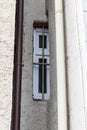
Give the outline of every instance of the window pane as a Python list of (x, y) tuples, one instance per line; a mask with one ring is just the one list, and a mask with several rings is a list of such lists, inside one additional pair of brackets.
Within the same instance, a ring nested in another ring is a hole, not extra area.
[(42, 48), (42, 35), (39, 35), (39, 48)]
[[(39, 79), (38, 84), (39, 82), (38, 86), (38, 89), (39, 93), (42, 93), (42, 65), (39, 65)], [(47, 93), (47, 74), (46, 65), (44, 65), (44, 93)], [(42, 59), (39, 59), (39, 63), (42, 63)], [(44, 59), (44, 63), (48, 62), (46, 61), (48, 60)]]
[(47, 48), (47, 36), (44, 36), (44, 48)]
[[(45, 64), (44, 67), (44, 93), (47, 93), (47, 72), (46, 68), (47, 68)], [(44, 59), (44, 62), (47, 63), (47, 61), (48, 60)]]
[[(39, 93), (42, 93), (42, 65), (39, 65), (39, 85), (38, 83), (39, 87), (38, 90), (39, 88)], [(42, 63), (42, 59), (39, 59), (39, 63)]]
[[(39, 48), (42, 48), (42, 35), (39, 35)], [(44, 39), (44, 48), (47, 48), (47, 36), (45, 34)]]

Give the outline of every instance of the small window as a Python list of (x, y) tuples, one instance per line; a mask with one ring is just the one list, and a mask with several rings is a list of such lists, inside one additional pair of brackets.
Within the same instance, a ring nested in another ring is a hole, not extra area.
[(36, 99), (45, 100), (49, 99), (50, 93), (50, 64), (49, 49), (49, 42), (48, 33), (48, 29), (47, 29), (41, 28), (43, 29), (35, 29), (34, 32), (34, 45), (33, 60), (33, 98)]

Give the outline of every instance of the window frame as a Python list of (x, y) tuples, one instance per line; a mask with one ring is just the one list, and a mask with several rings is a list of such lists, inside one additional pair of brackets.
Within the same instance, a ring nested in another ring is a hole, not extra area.
[[(41, 28), (37, 28), (35, 29), (34, 30), (34, 40), (33, 47), (34, 45), (33, 54), (33, 62), (39, 63), (38, 62), (38, 60), (41, 58), (43, 57), (39, 55), (43, 54), (42, 53), (42, 48), (39, 48), (39, 45), (36, 45), (40, 42), (38, 42), (39, 38), (39, 35), (43, 35), (42, 34), (43, 29)], [(39, 65), (34, 65), (33, 63), (33, 99), (37, 99), (42, 100), (42, 93), (39, 93), (38, 90), (38, 84), (39, 74), (38, 69), (39, 71)], [(47, 87), (46, 90), (47, 88), (47, 93), (44, 93), (44, 100), (48, 100), (50, 96), (50, 65), (46, 65), (47, 73), (47, 77), (46, 75), (47, 79)], [(47, 64), (50, 64), (50, 60), (49, 49), (49, 40), (48, 29), (44, 29), (44, 35), (48, 36), (47, 37), (47, 48), (48, 49), (44, 48), (44, 59), (47, 59)], [(35, 55), (40, 54), (37, 56)]]

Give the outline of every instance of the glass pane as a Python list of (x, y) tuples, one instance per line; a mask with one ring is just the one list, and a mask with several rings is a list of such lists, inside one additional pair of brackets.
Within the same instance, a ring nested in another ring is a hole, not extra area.
[(42, 35), (39, 35), (39, 48), (42, 48)]
[[(42, 65), (39, 65), (39, 85), (38, 83), (39, 87), (38, 90), (39, 88), (39, 93), (42, 93)], [(39, 59), (39, 63), (42, 63), (42, 59)]]
[(47, 36), (44, 36), (44, 48), (47, 48)]
[[(39, 48), (42, 48), (42, 35), (39, 35)], [(47, 48), (47, 36), (45, 34), (44, 39), (44, 48)]]
[[(39, 65), (39, 79), (38, 84), (39, 82), (38, 86), (38, 89), (39, 93), (42, 93), (42, 65)], [(44, 65), (44, 93), (47, 93), (47, 74), (46, 65)], [(39, 63), (42, 63), (42, 59), (39, 59)], [(46, 61), (48, 60), (44, 59), (44, 63), (48, 62)]]
[[(45, 64), (44, 67), (44, 93), (47, 93), (47, 73), (46, 68), (47, 68)], [(44, 59), (44, 62), (47, 63), (47, 61), (48, 60)]]

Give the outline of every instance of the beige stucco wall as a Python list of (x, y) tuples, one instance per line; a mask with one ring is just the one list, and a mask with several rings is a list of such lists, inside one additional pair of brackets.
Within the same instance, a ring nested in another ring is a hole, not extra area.
[(23, 71), (22, 76), (22, 93), (21, 110), (21, 130), (47, 130), (47, 113), (48, 109), (47, 105), (47, 101), (35, 101), (34, 102), (32, 94), (33, 92), (32, 70), (32, 65), (33, 47), (33, 33), (34, 35), (33, 28), (33, 23), (35, 20), (46, 21), (47, 21), (47, 18), (45, 12), (45, 0), (25, 0), (24, 7), (24, 26), (23, 49), (23, 62), (24, 66), (22, 70)]
[(14, 55), (13, 57), (14, 51), (14, 33), (15, 17), (15, 1), (17, 0), (0, 0), (0, 130), (10, 130), (11, 116), (12, 100), (12, 85), (13, 69), (13, 59)]

